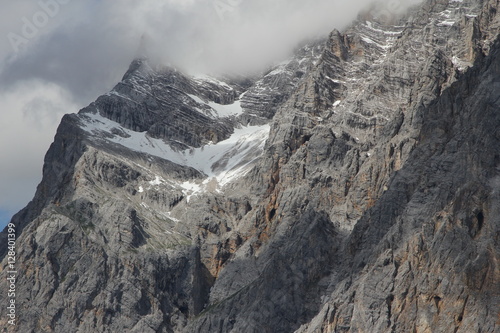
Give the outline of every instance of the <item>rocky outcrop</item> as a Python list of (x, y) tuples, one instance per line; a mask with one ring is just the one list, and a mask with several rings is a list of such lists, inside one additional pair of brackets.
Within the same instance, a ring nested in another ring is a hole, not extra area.
[[(145, 60), (136, 60), (120, 84), (77, 115), (66, 116), (46, 157), (43, 180), (32, 203), (12, 220), (18, 227), (17, 326), (8, 326), (4, 315), (0, 320), (6, 331), (35, 332), (497, 332), (500, 282), (499, 254), (500, 122), (499, 82), (500, 44), (497, 0), (428, 1), (403, 16), (387, 18), (365, 12), (344, 32), (333, 31), (327, 39), (303, 47), (293, 58), (247, 84), (191, 77), (170, 68), (151, 68)], [(5, 246), (2, 246), (1, 289), (6, 286)], [(7, 296), (0, 294), (0, 302), (5, 304)]]
[(495, 331), (497, 313), (498, 304), (499, 268), (497, 263), (498, 253), (498, 227), (496, 189), (498, 177), (498, 165), (495, 149), (486, 153), (485, 147), (497, 147), (499, 138), (484, 133), (494, 133), (500, 119), (493, 100), (498, 100), (497, 85), (499, 49), (496, 41), (493, 53), (487, 58), (479, 60), (474, 67), (449, 87), (427, 108), (421, 110), (423, 120), (418, 142), (404, 166), (393, 176), (387, 189), (374, 206), (357, 223), (346, 244), (346, 252), (353, 263), (351, 276), (336, 286), (319, 315), (309, 324), (302, 327), (298, 332), (333, 331), (377, 331), (458, 332)]
[(247, 111), (247, 115), (244, 119), (252, 123), (259, 123), (273, 118), (279, 106), (285, 102), (303, 79), (317, 63), (323, 51), (324, 45), (324, 39), (307, 44), (296, 51), (293, 57), (272, 68), (242, 95), (242, 107)]

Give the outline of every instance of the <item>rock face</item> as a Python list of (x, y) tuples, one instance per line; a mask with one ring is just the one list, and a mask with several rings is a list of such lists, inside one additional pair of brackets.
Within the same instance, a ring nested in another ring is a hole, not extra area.
[[(78, 113), (65, 116), (45, 160), (44, 177), (32, 202), (13, 218), (17, 233), (16, 326), (8, 325), (4, 306), (0, 324), (8, 332), (499, 332), (500, 297), (500, 24), (497, 0), (429, 0), (399, 17), (382, 17), (369, 10), (343, 32), (333, 31), (327, 39), (302, 47), (295, 56), (248, 84), (187, 76), (171, 68), (152, 68), (145, 59), (136, 60), (115, 89)], [(0, 235), (0, 289), (7, 290), (6, 231)], [(9, 297), (2, 291), (0, 304), (7, 304)]]

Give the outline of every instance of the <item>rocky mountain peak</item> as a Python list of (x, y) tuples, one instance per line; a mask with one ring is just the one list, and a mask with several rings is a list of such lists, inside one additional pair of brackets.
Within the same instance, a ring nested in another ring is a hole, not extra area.
[[(294, 55), (257, 77), (235, 79), (188, 75), (173, 67), (157, 67), (138, 57), (115, 88), (76, 114), (65, 116), (45, 160), (43, 179), (31, 204), (12, 219), (18, 227), (18, 273), (16, 301), (20, 311), (15, 326), (7, 326), (4, 315), (0, 322), (9, 332), (400, 332), (496, 332), (500, 302), (499, 235), (500, 138), (499, 71), (500, 52), (498, 0), (429, 0), (400, 15), (384, 17), (377, 7), (361, 14), (349, 27), (299, 48)], [(4, 232), (0, 236), (2, 266), (0, 286), (5, 291), (8, 258)], [(0, 293), (0, 302), (6, 304), (7, 296)]]

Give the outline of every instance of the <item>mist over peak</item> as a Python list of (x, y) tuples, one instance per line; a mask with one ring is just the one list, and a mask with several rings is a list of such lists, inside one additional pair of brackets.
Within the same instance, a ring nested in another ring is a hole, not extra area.
[[(36, 179), (17, 191), (27, 194), (13, 203), (6, 199), (0, 208), (13, 212), (23, 206), (28, 201), (39, 178), (43, 154), (50, 143), (61, 115), (74, 112), (92, 102), (98, 96), (111, 90), (127, 70), (132, 60), (146, 52), (151, 62), (160, 65), (172, 65), (189, 74), (205, 74), (239, 76), (263, 71), (287, 58), (300, 43), (306, 40), (327, 36), (335, 28), (340, 30), (353, 21), (361, 10), (370, 4), (371, 0), (338, 1), (324, 0), (301, 1), (297, 0), (195, 0), (95, 1), (76, 0), (65, 2), (54, 0), (31, 1), (20, 0), (2, 5), (0, 30), (6, 38), (0, 39), (0, 99), (9, 101), (9, 108), (3, 108), (1, 122), (6, 123), (14, 121), (19, 124), (15, 130), (34, 150), (32, 161), (25, 162), (26, 156), (5, 147), (4, 154), (11, 163), (4, 165), (5, 184), (18, 171), (16, 166), (20, 163), (30, 166), (26, 172), (11, 182), (13, 188), (22, 179)], [(52, 119), (49, 126), (44, 127), (43, 140), (31, 140), (29, 133), (33, 133), (33, 123), (20, 119), (26, 109), (30, 110), (29, 117)], [(40, 94), (53, 96), (52, 103), (59, 106), (51, 112), (41, 100), (26, 94), (34, 85)], [(407, 1), (395, 0), (382, 6), (390, 13), (396, 8), (405, 8)], [(0, 134), (0, 142), (9, 142), (12, 131), (6, 130)]]

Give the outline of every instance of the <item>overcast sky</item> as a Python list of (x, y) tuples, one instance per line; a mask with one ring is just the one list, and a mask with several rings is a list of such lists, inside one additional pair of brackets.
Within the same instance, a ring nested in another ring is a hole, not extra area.
[(194, 73), (252, 71), (286, 58), (296, 44), (307, 38), (325, 36), (334, 28), (343, 29), (370, 0), (140, 0), (15, 0), (0, 3), (0, 125), (0, 225), (30, 201), (40, 180), (44, 154), (52, 141), (61, 116), (66, 113), (74, 113), (111, 89), (120, 79), (138, 52), (142, 35), (148, 42), (148, 52), (156, 61), (174, 64)]

